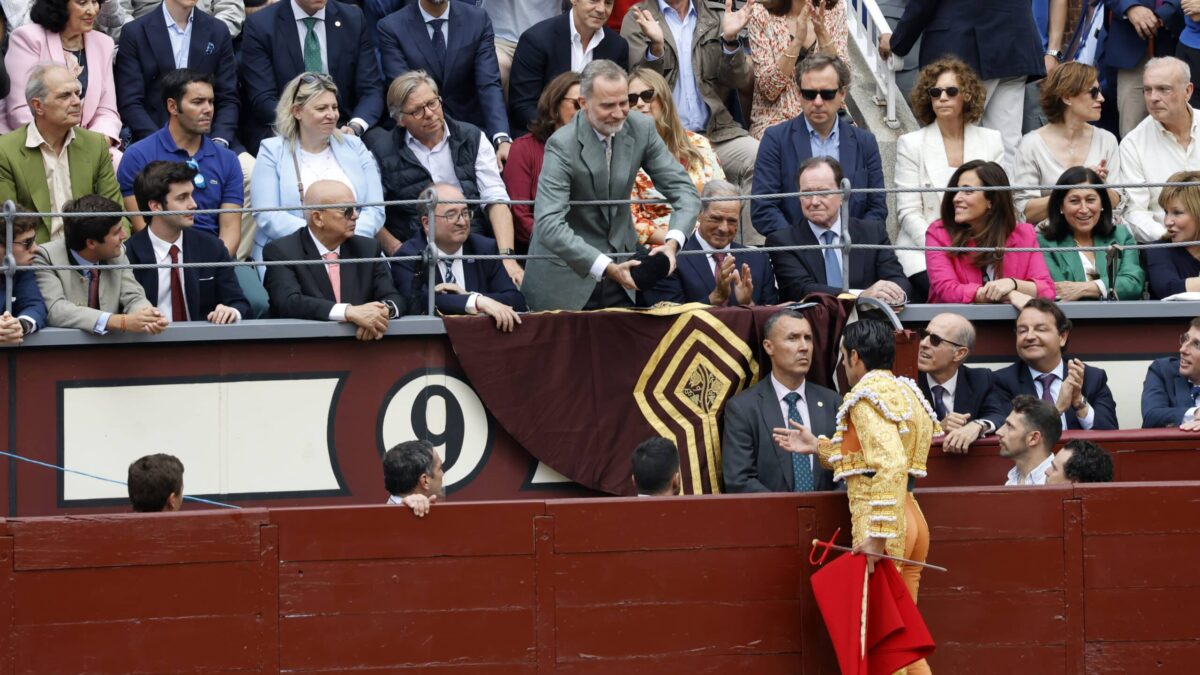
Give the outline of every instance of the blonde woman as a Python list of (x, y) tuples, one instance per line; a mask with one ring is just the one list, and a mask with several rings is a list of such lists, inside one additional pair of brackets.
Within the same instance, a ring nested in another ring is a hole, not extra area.
[[(655, 120), (657, 130), (671, 152), (687, 171), (698, 191), (702, 192), (705, 184), (712, 179), (726, 179), (710, 142), (704, 136), (687, 130), (683, 125), (676, 111), (671, 88), (663, 76), (647, 68), (638, 68), (631, 75), (628, 86), (630, 106)], [(671, 209), (667, 204), (632, 204), (631, 209), (640, 244), (661, 245), (667, 232)], [(651, 179), (644, 171), (639, 169), (631, 196), (634, 200), (663, 199), (662, 194), (655, 190)]]
[[(1145, 250), (1148, 280), (1152, 299), (1161, 299), (1185, 292), (1200, 292), (1200, 187), (1193, 186), (1163, 188), (1159, 196), (1159, 205), (1164, 211), (1165, 233), (1161, 241), (1179, 243), (1190, 242), (1189, 246), (1175, 247), (1152, 247)], [(1185, 171), (1172, 174), (1167, 182), (1200, 182), (1200, 171)]]
[[(304, 73), (291, 80), (281, 94), (276, 113), (275, 130), (277, 135), (262, 142), (252, 175), (251, 200), (256, 207), (290, 206), (297, 207), (302, 203), (302, 192), (317, 180), (335, 180), (350, 186), (356, 201), (377, 203), (383, 200), (380, 174), (374, 157), (357, 137), (340, 133), (337, 125), (339, 114), (336, 86), (328, 75), (317, 73)], [(256, 214), (257, 228), (252, 256), (261, 261), (263, 246), (306, 226), (305, 213), (298, 208), (286, 211), (263, 211)], [(355, 231), (356, 235), (375, 237), (385, 221), (383, 207), (374, 206), (360, 209)]]

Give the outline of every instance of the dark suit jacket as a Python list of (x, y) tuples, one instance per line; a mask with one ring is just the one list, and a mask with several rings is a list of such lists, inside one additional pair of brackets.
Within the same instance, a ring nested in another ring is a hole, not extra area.
[[(305, 71), (301, 45), (290, 2), (276, 2), (247, 18), (242, 38), (240, 74), (248, 109), (245, 141), (248, 149), (256, 155), (259, 142), (270, 135), (279, 96), (288, 82)], [(367, 32), (361, 11), (357, 6), (333, 0), (326, 5), (325, 22), (327, 70), (336, 85), (340, 114), (339, 124), (345, 124), (355, 117), (371, 125), (378, 123), (384, 114), (384, 91), (374, 47), (374, 36)]]
[(985, 80), (1021, 76), (1031, 81), (1043, 78), (1045, 74), (1042, 45), (1032, 11), (1030, 0), (989, 0), (978, 2), (965, 2), (961, 0), (909, 0), (891, 38), (891, 50), (901, 57), (907, 55), (919, 37), (921, 41), (919, 65), (923, 67), (944, 56), (953, 55), (961, 59)]
[[(272, 317), (327, 321), (329, 313), (335, 305), (333, 289), (325, 268), (319, 265), (297, 265), (293, 266), (267, 266), (264, 283), (270, 299), (270, 313)], [(389, 318), (397, 318), (406, 312), (406, 300), (396, 291), (386, 261), (381, 260), (371, 263), (341, 264), (339, 268), (341, 283), (341, 302), (355, 305), (378, 301), (389, 305)], [(291, 234), (271, 242), (263, 249), (263, 260), (318, 260), (319, 255), (308, 228), (304, 227)], [(361, 236), (353, 236), (342, 244), (340, 250), (341, 258), (376, 258), (380, 256), (380, 245), (373, 239)]]
[[(249, 303), (243, 292), (232, 267), (215, 267), (211, 268), (183, 268), (183, 284), (189, 319), (193, 321), (204, 321), (219, 303), (238, 310), (244, 319), (253, 318)], [(183, 231), (183, 262), (229, 262), (231, 258), (222, 241), (210, 233), (189, 228)], [(131, 237), (126, 244), (126, 251), (130, 264), (151, 264), (157, 262), (149, 234), (149, 228), (145, 228)], [(158, 269), (137, 269), (132, 272), (151, 302), (156, 305), (160, 294)]]
[(1145, 377), (1141, 401), (1142, 428), (1174, 427), (1183, 423), (1184, 414), (1195, 405), (1191, 392), (1191, 383), (1179, 373), (1179, 356), (1159, 358), (1152, 362)]
[[(1019, 395), (1025, 394), (1037, 396), (1038, 392), (1026, 363), (1019, 361), (994, 373), (994, 386), (992, 395), (994, 399), (991, 403), (998, 412), (986, 418), (995, 424), (997, 429), (1002, 426), (1006, 417), (1012, 410), (1012, 399)], [(1086, 364), (1083, 386), (1083, 395), (1095, 411), (1093, 430), (1115, 430), (1119, 428), (1117, 420), (1115, 401), (1107, 384), (1106, 371)], [(1078, 420), (1071, 410), (1065, 415), (1068, 429), (1081, 429)], [(1069, 357), (1064, 353), (1062, 357), (1064, 364), (1069, 361)]]
[[(515, 135), (522, 135), (528, 132), (528, 124), (537, 117), (537, 101), (542, 91), (554, 77), (571, 69), (570, 26), (571, 12), (536, 23), (520, 36), (513, 59), (509, 82), (509, 112), (510, 128)], [(629, 55), (627, 42), (615, 31), (605, 25), (603, 38), (593, 53), (594, 59), (610, 59), (627, 71)]]
[(1186, 248), (1176, 247), (1155, 246), (1145, 249), (1146, 272), (1149, 283), (1150, 295), (1151, 299), (1161, 299), (1186, 291), (1186, 280), (1200, 273), (1200, 262), (1188, 252)]
[[(132, 132), (134, 141), (143, 139), (167, 125), (167, 115), (161, 96), (160, 80), (163, 75), (176, 69), (170, 41), (162, 11), (157, 8), (122, 27), (115, 65), (116, 94), (122, 121)], [(215, 107), (210, 136), (234, 143), (237, 139), (239, 115), (236, 62), (228, 29), (222, 22), (197, 9), (193, 11), (191, 44), (188, 56), (188, 69), (213, 75)]]
[(1128, 10), (1138, 5), (1154, 11), (1164, 26), (1155, 34), (1155, 56), (1174, 56), (1179, 35), (1184, 25), (1184, 19), (1179, 0), (1164, 0), (1156, 10), (1156, 0), (1104, 0), (1105, 10), (1111, 13), (1111, 20), (1105, 22), (1105, 31), (1101, 38), (1102, 45), (1100, 63), (1106, 66), (1122, 69), (1133, 68), (1147, 52), (1147, 41), (1141, 38), (1126, 17)]
[[(807, 126), (802, 115), (789, 121), (769, 127), (762, 137), (756, 158), (752, 194), (771, 194), (797, 192), (799, 166), (813, 155)], [(840, 163), (853, 188), (882, 188), (885, 184), (877, 139), (870, 132), (838, 120)], [(805, 222), (798, 197), (779, 199), (757, 199), (751, 202), (752, 225), (761, 234), (765, 235)], [(850, 196), (850, 217), (883, 222), (888, 218), (884, 193), (856, 193)]]
[[(463, 262), (464, 278), (458, 281), (467, 291), (476, 292), (507, 305), (520, 312), (527, 309), (524, 297), (514, 284), (499, 259), (476, 260), (467, 258)], [(407, 300), (412, 313), (424, 313), (427, 309), (427, 274), (425, 265), (415, 261), (399, 261), (391, 263), (391, 273), (399, 294)], [(467, 295), (439, 293), (435, 295), (436, 309), (443, 314), (466, 314)], [(498, 255), (498, 247), (494, 239), (471, 233), (463, 246), (463, 254)], [(420, 255), (427, 246), (425, 237), (420, 235), (407, 240), (397, 252), (396, 257)], [(439, 264), (436, 274), (435, 286), (444, 282)]]
[[(32, 269), (19, 269), (14, 276), (13, 300), (11, 315), (16, 318), (23, 316), (30, 318), (34, 321), (38, 330), (47, 327), (47, 308), (38, 285), (35, 273)], [(0, 297), (3, 297), (7, 289), (7, 278), (0, 273)]]
[[(781, 298), (786, 301), (799, 301), (811, 293), (839, 294), (842, 290), (827, 285), (823, 249), (775, 252), (771, 254)], [(880, 280), (892, 281), (911, 295), (912, 288), (894, 252), (889, 249), (856, 249), (851, 250), (849, 258), (850, 288), (865, 289)], [(820, 244), (806, 220), (784, 230), (774, 232), (767, 237), (766, 246), (816, 245)], [(848, 228), (851, 241), (856, 244), (891, 244), (883, 223), (851, 219)]]
[[(652, 305), (664, 301), (679, 303), (695, 302), (706, 303), (716, 284), (713, 272), (710, 268), (708, 256), (702, 255), (677, 256), (677, 268), (675, 274), (665, 278), (644, 294), (646, 304)], [(731, 243), (730, 247), (739, 271), (743, 263), (750, 265), (754, 291), (753, 302), (759, 305), (770, 305), (778, 303), (778, 294), (775, 277), (769, 256), (739, 244)], [(696, 234), (688, 237), (683, 250), (702, 250)], [(738, 306), (735, 292), (732, 287), (727, 306)]]
[[(794, 488), (791, 454), (780, 448), (773, 442), (772, 429), (784, 427), (783, 413), (768, 374), (759, 383), (731, 399), (725, 409), (722, 448), (722, 462), (726, 493), (767, 492), (791, 492)], [(805, 385), (809, 419), (814, 434), (832, 436), (835, 430), (835, 417), (842, 398), (832, 390), (809, 382)], [(814, 458), (814, 486), (816, 490), (834, 490), (832, 472), (822, 467), (819, 460)]]
[(496, 133), (508, 133), (508, 123), (495, 48), (492, 24), (487, 14), (481, 9), (461, 3), (449, 3), (445, 33), (449, 38), (444, 62), (438, 61), (434, 54), (433, 43), (417, 3), (413, 3), (379, 21), (376, 34), (381, 59), (384, 82), (390, 83), (401, 74), (414, 70), (424, 70), (437, 82), (446, 112), (456, 120), (465, 121), (484, 129), (490, 140)]
[[(990, 396), (993, 385), (993, 372), (989, 369), (968, 367), (964, 365), (959, 368), (953, 407), (949, 412), (971, 414), (971, 420), (990, 419), (998, 415), (1000, 411), (994, 398)], [(928, 374), (919, 373), (918, 384), (930, 407), (934, 408), (934, 399), (930, 390)]]

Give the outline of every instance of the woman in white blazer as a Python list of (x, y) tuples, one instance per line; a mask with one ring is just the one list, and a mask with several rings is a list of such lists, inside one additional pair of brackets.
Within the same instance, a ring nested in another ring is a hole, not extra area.
[[(966, 162), (978, 159), (1003, 164), (1004, 150), (1001, 133), (975, 125), (982, 116), (986, 96), (984, 87), (971, 68), (957, 58), (943, 58), (923, 68), (911, 95), (912, 108), (923, 128), (898, 138), (895, 183), (900, 188), (944, 188), (957, 168)], [(943, 192), (899, 192), (896, 199), (900, 230), (895, 243), (899, 246), (924, 246), (929, 225), (939, 218)], [(924, 250), (899, 250), (897, 256), (913, 287), (912, 302), (925, 303), (929, 289)]]

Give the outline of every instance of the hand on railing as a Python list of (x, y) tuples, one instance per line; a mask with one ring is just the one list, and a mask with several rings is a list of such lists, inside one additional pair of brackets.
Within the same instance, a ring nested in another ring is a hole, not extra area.
[(891, 48), (890, 43), (891, 33), (884, 33), (879, 36), (878, 47), (880, 55), (885, 61), (891, 54)]

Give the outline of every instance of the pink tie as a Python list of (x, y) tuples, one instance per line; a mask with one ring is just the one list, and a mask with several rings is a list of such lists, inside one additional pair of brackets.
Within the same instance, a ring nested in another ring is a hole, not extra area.
[[(328, 263), (326, 267), (335, 298), (335, 302), (341, 303), (340, 265), (336, 263)], [(327, 261), (335, 261), (339, 259), (339, 254), (335, 252), (330, 252), (323, 255), (322, 258)]]

